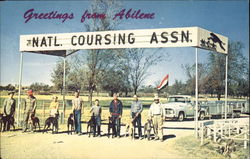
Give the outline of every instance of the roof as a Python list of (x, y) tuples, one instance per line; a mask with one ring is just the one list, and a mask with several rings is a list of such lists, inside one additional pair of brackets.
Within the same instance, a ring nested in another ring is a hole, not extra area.
[(70, 55), (80, 50), (58, 50), (52, 51), (54, 50), (50, 50), (48, 51), (23, 51), (29, 53), (33, 53), (47, 55), (58, 56), (65, 57)]

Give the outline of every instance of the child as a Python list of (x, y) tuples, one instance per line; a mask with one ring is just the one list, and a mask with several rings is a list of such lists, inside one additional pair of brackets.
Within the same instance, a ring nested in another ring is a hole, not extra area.
[(54, 117), (57, 115), (55, 114), (59, 114), (59, 106), (58, 97), (57, 96), (53, 96), (53, 100), (50, 104), (50, 116)]
[(97, 98), (95, 101), (95, 105), (92, 106), (90, 112), (94, 115), (95, 119), (95, 123), (94, 136), (95, 136), (96, 128), (97, 126), (97, 136), (99, 136), (100, 138), (101, 134), (101, 112), (102, 110), (100, 104), (99, 106), (99, 101)]

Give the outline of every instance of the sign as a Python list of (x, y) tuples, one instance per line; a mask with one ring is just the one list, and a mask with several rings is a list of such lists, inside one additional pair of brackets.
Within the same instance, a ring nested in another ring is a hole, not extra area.
[(67, 33), (51, 34), (45, 34), (23, 35), (20, 36), (20, 52), (26, 52), (47, 53), (51, 51), (80, 50), (78, 49), (105, 49), (128, 48), (148, 48), (171, 47), (198, 47), (206, 49), (223, 53), (227, 53), (227, 45), (228, 41), (226, 37), (213, 33), (197, 27), (186, 27), (182, 28), (171, 28), (153, 29), (131, 30), (104, 31), (92, 32)]
[(197, 47), (204, 49), (205, 49), (221, 53), (227, 54), (228, 52), (228, 38), (223, 36), (209, 31), (201, 28), (198, 28), (198, 45)]

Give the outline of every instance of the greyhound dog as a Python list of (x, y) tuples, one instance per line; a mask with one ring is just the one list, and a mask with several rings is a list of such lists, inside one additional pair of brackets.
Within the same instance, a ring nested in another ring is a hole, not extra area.
[(73, 113), (71, 113), (68, 118), (67, 126), (68, 130), (68, 135), (70, 132), (71, 136), (73, 131), (74, 131), (74, 117)]
[(8, 128), (7, 129), (7, 124), (8, 122), (10, 127), (11, 125), (13, 128), (13, 130), (15, 130), (14, 121), (15, 121), (14, 117), (12, 117), (4, 116), (1, 112), (0, 117), (0, 132), (3, 131), (7, 130)]
[(36, 129), (36, 127), (37, 125), (40, 131), (40, 122), (38, 117), (35, 117), (35, 114), (31, 114), (30, 120), (31, 118), (30, 126), (33, 126), (34, 128), (35, 131)]
[(48, 130), (48, 129), (52, 123), (52, 134), (59, 132), (58, 131), (58, 122), (59, 114), (56, 114), (55, 117), (52, 117), (52, 116), (46, 119), (44, 127), (44, 129), (43, 133), (46, 131), (44, 130)]
[(127, 124), (126, 123), (125, 130), (125, 137), (129, 135), (131, 138), (132, 139), (134, 139), (134, 122), (135, 118), (132, 119), (131, 118)]
[(110, 135), (110, 131), (112, 130), (112, 138), (115, 136), (116, 132), (115, 122), (113, 118), (111, 117), (109, 117), (108, 128), (108, 134), (107, 135), (109, 139)]
[(149, 141), (151, 139), (150, 134), (151, 136), (151, 129), (153, 125), (152, 124), (152, 120), (151, 119), (147, 119), (147, 121), (144, 126), (144, 136), (145, 140), (147, 138)]
[(88, 132), (90, 138), (92, 132), (93, 137), (94, 135), (94, 130), (95, 132), (94, 128), (95, 130), (95, 124), (96, 124), (94, 115), (93, 114), (87, 124), (87, 134)]

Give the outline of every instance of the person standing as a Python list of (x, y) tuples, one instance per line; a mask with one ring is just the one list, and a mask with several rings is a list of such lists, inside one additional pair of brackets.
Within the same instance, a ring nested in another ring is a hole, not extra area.
[(136, 95), (134, 95), (134, 100), (131, 105), (131, 112), (130, 114), (133, 121), (133, 125), (135, 126), (136, 124), (138, 128), (138, 131), (139, 139), (142, 139), (141, 121), (141, 112), (143, 111), (143, 107), (142, 103), (138, 100), (138, 96)]
[(50, 116), (54, 117), (57, 115), (55, 114), (59, 114), (59, 106), (58, 97), (57, 96), (53, 96), (53, 100), (50, 104)]
[(16, 106), (16, 100), (12, 97), (14, 97), (14, 93), (16, 92), (13, 91), (11, 91), (8, 93), (9, 97), (10, 98), (5, 99), (4, 102), (4, 113), (7, 119), (6, 127), (8, 127), (3, 129), (6, 130), (8, 130), (6, 131), (10, 130), (10, 118), (13, 117), (14, 117)]
[[(35, 115), (35, 113), (37, 105), (36, 99), (33, 94), (33, 91), (32, 90), (28, 90), (27, 93), (28, 97), (25, 99), (24, 104), (24, 119), (23, 132), (27, 132), (25, 131), (29, 128), (27, 127), (28, 125), (28, 121), (32, 113), (33, 114)], [(31, 126), (31, 130), (33, 133), (33, 126)]]
[(110, 104), (109, 111), (113, 121), (115, 121), (117, 133), (115, 136), (119, 138), (120, 138), (120, 131), (122, 112), (123, 107), (122, 102), (118, 99), (118, 95), (116, 94), (114, 94), (113, 97), (114, 99), (112, 100)]
[(72, 111), (74, 115), (75, 123), (75, 130), (76, 134), (82, 135), (80, 134), (82, 134), (81, 130), (82, 132), (81, 127), (81, 115), (82, 111), (83, 101), (79, 96), (79, 92), (77, 90), (74, 95), (75, 95), (74, 99), (72, 101)]
[(90, 112), (93, 113), (95, 120), (94, 137), (96, 133), (96, 127), (97, 129), (97, 136), (99, 136), (100, 138), (101, 134), (101, 114), (102, 110), (100, 104), (99, 106), (99, 101), (97, 98), (95, 101), (95, 105), (92, 106)]
[(159, 100), (158, 96), (155, 96), (154, 101), (151, 105), (149, 110), (149, 114), (148, 114), (150, 119), (153, 119), (153, 124), (155, 135), (154, 133), (155, 137), (155, 140), (159, 140), (159, 136), (160, 136), (160, 140), (163, 141), (163, 122), (165, 118), (165, 112), (162, 105)]

